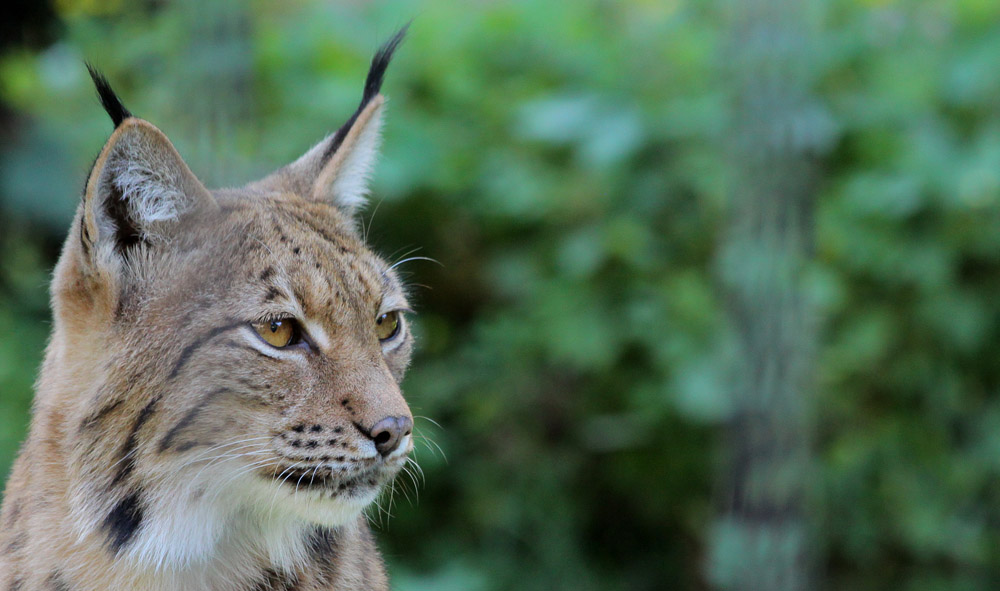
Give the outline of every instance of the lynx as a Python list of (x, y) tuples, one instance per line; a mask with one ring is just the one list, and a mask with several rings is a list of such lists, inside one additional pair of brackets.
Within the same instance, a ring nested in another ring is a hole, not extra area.
[(30, 431), (7, 484), (0, 522), (0, 589), (14, 591), (387, 589), (385, 570), (363, 511), (402, 468), (413, 446), (413, 419), (398, 385), (410, 360), (412, 343), (405, 290), (393, 268), (364, 245), (355, 216), (366, 199), (368, 180), (377, 152), (385, 102), (380, 90), (386, 68), (405, 31), (405, 27), (375, 53), (359, 106), (345, 124), (290, 165), (238, 189), (206, 190), (159, 128), (129, 113), (102, 75), (90, 68), (99, 97), (116, 127), (95, 162), (55, 271), (51, 289), (54, 325), (37, 386)]

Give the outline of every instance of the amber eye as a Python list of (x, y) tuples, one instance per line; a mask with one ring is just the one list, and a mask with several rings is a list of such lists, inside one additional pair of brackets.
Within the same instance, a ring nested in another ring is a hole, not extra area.
[(299, 332), (296, 324), (293, 319), (284, 319), (265, 322), (255, 323), (252, 325), (259, 335), (269, 344), (275, 347), (280, 348), (286, 347), (297, 342)]
[(386, 341), (396, 336), (399, 330), (399, 312), (393, 311), (379, 315), (376, 319), (376, 333), (380, 341)]

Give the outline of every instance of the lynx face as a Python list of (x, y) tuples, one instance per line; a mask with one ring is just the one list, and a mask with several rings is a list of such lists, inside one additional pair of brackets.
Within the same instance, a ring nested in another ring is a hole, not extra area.
[(412, 347), (405, 290), (389, 264), (371, 252), (362, 241), (354, 215), (363, 202), (376, 153), (384, 101), (378, 90), (402, 30), (373, 59), (359, 108), (346, 124), (295, 162), (243, 188), (209, 191), (199, 182), (160, 130), (128, 112), (100, 74), (91, 73), (116, 128), (97, 160), (53, 280), (55, 328), (39, 384), (32, 432), (10, 486), (30, 489), (28, 463), (46, 461), (46, 488), (69, 505), (63, 521), (76, 541), (98, 541), (111, 558), (137, 564), (178, 567), (221, 556), (260, 556), (269, 569), (292, 571), (333, 528), (354, 528), (362, 511), (401, 468), (413, 446), (411, 413), (399, 387)]
[[(122, 458), (105, 478), (124, 486), (142, 483), (147, 459), (152, 477), (183, 493), (229, 502), (242, 493), (266, 502), (269, 512), (275, 504), (321, 524), (340, 525), (355, 517), (399, 470), (412, 446), (412, 418), (398, 386), (409, 358), (412, 339), (404, 315), (408, 308), (400, 283), (386, 263), (368, 251), (355, 234), (351, 220), (330, 205), (309, 202), (292, 193), (214, 193), (220, 211), (210, 211), (160, 248), (158, 260), (146, 260), (143, 275), (130, 278), (137, 286), (116, 304), (118, 330), (105, 341), (107, 364), (127, 370), (95, 395), (96, 411), (83, 419), (79, 433), (94, 445), (80, 447), (79, 465), (92, 465), (108, 454)], [(146, 404), (124, 415), (115, 413), (138, 399)], [(123, 524), (120, 538), (127, 538), (131, 524)]]

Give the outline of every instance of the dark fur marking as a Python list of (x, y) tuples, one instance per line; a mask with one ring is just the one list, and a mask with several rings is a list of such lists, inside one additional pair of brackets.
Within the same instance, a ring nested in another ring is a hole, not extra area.
[(331, 235), (326, 227), (318, 224), (311, 216), (303, 214), (297, 211), (287, 211), (286, 214), (291, 218), (322, 237), (328, 242), (336, 246), (341, 253), (352, 253), (356, 252), (343, 244), (347, 238), (344, 235), (336, 234)]
[(80, 225), (80, 238), (81, 246), (83, 251), (84, 257), (90, 257), (90, 245), (89, 243), (90, 239), (89, 232), (86, 227), (85, 219), (81, 218)]
[(232, 379), (243, 386), (252, 390), (260, 389), (263, 385), (258, 381), (254, 379), (249, 377), (237, 376)]
[(264, 297), (264, 301), (267, 302), (272, 301), (278, 297), (283, 295), (287, 300), (287, 296), (284, 296), (283, 292), (277, 288), (273, 286), (269, 286), (268, 290)]
[(27, 533), (23, 531), (13, 536), (4, 549), (4, 552), (10, 554), (16, 552), (25, 546), (27, 542)]
[(293, 293), (295, 300), (304, 306), (306, 301), (303, 293), (299, 290), (297, 286), (293, 285)]
[(143, 517), (143, 511), (140, 500), (139, 492), (134, 492), (114, 506), (102, 525), (107, 530), (109, 547), (116, 555), (134, 536), (142, 525)]
[(119, 319), (123, 317), (126, 310), (135, 298), (135, 287), (131, 285), (125, 285), (120, 291), (115, 311), (115, 318)]
[(253, 591), (293, 591), (298, 583), (298, 577), (294, 574), (277, 571), (271, 568), (263, 570), (262, 578), (255, 586)]
[(309, 533), (307, 542), (310, 555), (317, 563), (328, 564), (332, 562), (337, 556), (339, 549), (340, 542), (333, 529), (317, 526)]
[(125, 119), (133, 116), (131, 112), (123, 105), (120, 99), (113, 90), (105, 77), (91, 64), (87, 62), (86, 66), (95, 86), (102, 105), (105, 110), (112, 120), (116, 129)]
[(405, 36), (409, 25), (406, 25), (384, 44), (378, 50), (372, 59), (365, 83), (363, 95), (358, 108), (348, 121), (338, 129), (324, 153), (323, 161), (328, 160), (337, 150), (363, 110), (380, 91), (383, 83), (385, 73), (394, 52)]
[[(345, 246), (344, 241), (349, 239), (341, 235), (331, 235), (326, 228), (316, 223), (312, 218), (308, 217), (297, 211), (292, 210), (288, 211), (283, 210), (282, 213), (293, 220), (298, 222), (307, 229), (319, 235), (333, 246), (337, 247), (342, 254), (346, 252), (353, 254), (355, 251)], [(340, 284), (347, 284), (347, 279), (343, 270), (335, 266), (334, 271), (338, 277)], [(329, 277), (326, 277), (327, 283), (333, 287)], [(338, 299), (340, 299), (338, 291)]]
[(355, 272), (357, 277), (358, 283), (364, 287), (369, 293), (376, 294), (381, 293), (381, 290), (378, 285), (373, 284), (365, 274), (359, 268), (355, 268)]
[(264, 282), (274, 275), (275, 271), (274, 267), (268, 267), (263, 271), (262, 271), (259, 277), (260, 281)]
[[(93, 241), (89, 231), (86, 226), (86, 221), (85, 217), (81, 217), (80, 224), (80, 237), (83, 253), (85, 257), (89, 257), (91, 244)], [(83, 190), (81, 194), (81, 199), (84, 204), (86, 203), (87, 189), (95, 166), (100, 156), (100, 151), (93, 159), (91, 164), (88, 170), (90, 171), (84, 181)]]
[(137, 435), (142, 426), (147, 422), (154, 412), (159, 402), (162, 397), (162, 393), (155, 396), (143, 407), (131, 429), (123, 447), (120, 466), (112, 482), (112, 486), (118, 485), (126, 479), (134, 469), (135, 465), (135, 457), (137, 446)]
[[(356, 251), (345, 245), (345, 241), (349, 240), (348, 236), (332, 235), (322, 226), (317, 224), (314, 220), (294, 211), (287, 211), (286, 214), (309, 230), (319, 235), (332, 245), (342, 254), (356, 255)], [(340, 285), (348, 285), (348, 278), (343, 269), (336, 267), (332, 270), (336, 273)], [(339, 291), (334, 288), (328, 276), (327, 281), (334, 290), (338, 300), (345, 301)]]
[(22, 508), (21, 502), (13, 499), (10, 504), (10, 508), (5, 521), (5, 526), (9, 528), (14, 526), (21, 514)]
[(61, 574), (57, 571), (52, 573), (47, 579), (46, 584), (51, 591), (70, 591), (70, 587), (63, 578)]
[(167, 379), (171, 379), (175, 378), (190, 359), (194, 352), (204, 345), (213, 338), (221, 334), (239, 327), (243, 325), (243, 322), (234, 322), (234, 323), (214, 328), (201, 337), (190, 343), (183, 349)]
[(95, 426), (107, 416), (118, 408), (125, 401), (121, 400), (118, 400), (102, 408), (82, 421), (79, 428), (81, 432)]
[(170, 448), (176, 436), (191, 424), (202, 410), (219, 395), (229, 391), (228, 388), (218, 388), (205, 394), (199, 402), (193, 407), (172, 427), (161, 441), (158, 452), (162, 453)]

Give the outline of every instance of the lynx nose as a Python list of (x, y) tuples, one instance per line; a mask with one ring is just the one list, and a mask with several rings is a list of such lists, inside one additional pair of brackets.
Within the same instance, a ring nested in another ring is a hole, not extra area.
[(377, 450), (384, 458), (397, 450), (404, 437), (412, 432), (413, 420), (409, 417), (395, 417), (391, 416), (381, 420), (371, 429), (370, 436), (374, 442)]

